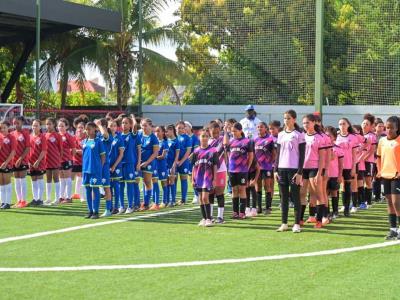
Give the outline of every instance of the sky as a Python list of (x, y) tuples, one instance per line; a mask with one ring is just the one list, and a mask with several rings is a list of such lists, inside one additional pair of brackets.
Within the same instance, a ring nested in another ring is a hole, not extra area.
[[(177, 1), (179, 3), (171, 3), (169, 7), (164, 11), (160, 15), (160, 25), (167, 25), (173, 23), (179, 18), (172, 14), (179, 8), (180, 3)], [(164, 44), (157, 47), (153, 47), (150, 45), (144, 45), (144, 46), (156, 51), (166, 57), (172, 60), (177, 60), (175, 53), (176, 47), (169, 43)], [(104, 81), (97, 69), (88, 67), (85, 70), (85, 75), (87, 80), (96, 79), (94, 78), (99, 78), (99, 84), (104, 86)]]

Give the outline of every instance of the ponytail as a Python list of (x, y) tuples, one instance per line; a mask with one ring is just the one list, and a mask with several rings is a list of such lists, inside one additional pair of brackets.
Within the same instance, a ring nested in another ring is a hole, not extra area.
[[(297, 115), (296, 111), (292, 110), (289, 110), (284, 113), (285, 114), (286, 114), (290, 115), (293, 119), (297, 119)], [(294, 126), (295, 130), (299, 132), (302, 132), (302, 130), (299, 125), (295, 121)], [(285, 128), (286, 130), (286, 127)]]
[(316, 123), (318, 121), (317, 117), (313, 114), (308, 114), (303, 118), (304, 120), (304, 118), (310, 120), (308, 121), (314, 122), (314, 130), (319, 134), (321, 134), (323, 131), (320, 125)]

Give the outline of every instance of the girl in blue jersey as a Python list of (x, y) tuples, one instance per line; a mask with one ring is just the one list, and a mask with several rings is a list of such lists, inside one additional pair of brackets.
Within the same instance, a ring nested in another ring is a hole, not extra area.
[(156, 159), (158, 155), (159, 145), (158, 139), (155, 135), (152, 130), (152, 123), (151, 119), (146, 118), (142, 119), (140, 123), (142, 131), (139, 135), (141, 142), (141, 171), (143, 176), (143, 180), (145, 188), (144, 195), (144, 201), (141, 206), (140, 210), (148, 210), (150, 201), (152, 195), (153, 181), (152, 183), (153, 174), (157, 169), (157, 163)]
[[(153, 184), (156, 191), (154, 199), (155, 204), (149, 210), (159, 210), (160, 208), (164, 208), (167, 202), (168, 196), (168, 188), (167, 181), (168, 177), (167, 162), (167, 154), (169, 149), (168, 145), (168, 141), (166, 137), (166, 131), (163, 125), (156, 127), (156, 135), (158, 139), (159, 143), (159, 149), (157, 159), (157, 172), (158, 176), (157, 180)], [(158, 180), (161, 181), (163, 192), (163, 201), (160, 207), (159, 203), (159, 187), (158, 189), (158, 193), (157, 195)]]
[(98, 170), (102, 169), (105, 162), (106, 153), (104, 146), (100, 139), (96, 137), (96, 124), (92, 122), (87, 123), (85, 128), (88, 136), (83, 145), (83, 157), (82, 162), (83, 184), (86, 190), (86, 197), (88, 209), (88, 213), (85, 218), (98, 219), (99, 217), (100, 195), (99, 187), (101, 186), (102, 174)]
[[(121, 138), (123, 142), (125, 150), (122, 161), (122, 178), (123, 180), (120, 184), (120, 204), (121, 206), (118, 213), (120, 214), (124, 213), (128, 214), (132, 213), (134, 210), (133, 204), (135, 199), (135, 204), (140, 203), (140, 199), (137, 199), (137, 191), (139, 188), (136, 179), (139, 175), (141, 162), (141, 142), (140, 138), (137, 134), (132, 132), (133, 127), (135, 124), (134, 118), (124, 117), (121, 124), (122, 130)], [(128, 207), (125, 212), (124, 205), (125, 185), (126, 183), (127, 189)]]
[(120, 134), (118, 130), (119, 125), (117, 120), (112, 120), (108, 122), (108, 127), (110, 134), (111, 144), (111, 148), (108, 154), (110, 162), (110, 176), (111, 192), (114, 199), (114, 203), (113, 207), (112, 214), (117, 214), (119, 207), (121, 207), (119, 202), (120, 198), (120, 182), (122, 179), (122, 161), (124, 154), (125, 147)]
[[(194, 153), (195, 149), (199, 147), (200, 143), (200, 141), (197, 135), (193, 133), (193, 130), (192, 125), (189, 121), (185, 121), (185, 127), (186, 133), (190, 138), (192, 142), (192, 146), (191, 153), (189, 157), (189, 176), (192, 177), (192, 172), (193, 166), (191, 160), (191, 155)], [(198, 198), (199, 192), (198, 194), (197, 190), (194, 190), (194, 195), (193, 199), (192, 204), (197, 204), (198, 202)]]
[[(177, 166), (180, 150), (180, 146), (176, 134), (175, 125), (168, 125), (166, 131), (166, 135), (168, 139), (168, 150), (167, 157), (168, 179), (168, 184), (167, 201), (165, 204), (172, 208), (175, 204), (176, 198), (176, 174)], [(170, 201), (171, 198), (171, 203)]]
[[(184, 121), (179, 121), (181, 122), (176, 123), (176, 130), (178, 134), (178, 139), (180, 146), (180, 150), (177, 165), (177, 170), (180, 176), (181, 186), (181, 200), (179, 201), (179, 205), (183, 205), (186, 203), (188, 187), (188, 176), (190, 168), (189, 156), (190, 156), (192, 149), (192, 139), (186, 134), (185, 125)], [(177, 177), (176, 182), (177, 184)]]

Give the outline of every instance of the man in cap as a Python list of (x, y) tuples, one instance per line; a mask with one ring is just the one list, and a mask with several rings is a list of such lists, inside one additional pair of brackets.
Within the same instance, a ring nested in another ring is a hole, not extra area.
[(257, 119), (257, 114), (253, 105), (248, 105), (245, 110), (246, 112), (246, 117), (241, 120), (240, 122), (242, 126), (243, 130), (244, 133), (247, 138), (254, 138), (258, 137), (257, 127), (258, 125), (261, 121), (258, 117)]

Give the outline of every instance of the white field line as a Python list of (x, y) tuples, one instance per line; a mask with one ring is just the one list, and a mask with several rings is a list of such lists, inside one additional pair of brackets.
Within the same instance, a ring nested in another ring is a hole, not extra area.
[(348, 248), (334, 249), (315, 252), (292, 254), (288, 254), (256, 257), (233, 259), (227, 259), (204, 261), (194, 261), (170, 263), (148, 264), (115, 265), (84, 266), (68, 267), (28, 267), (0, 268), (0, 272), (57, 272), (80, 271), (105, 270), (115, 270), (138, 269), (148, 269), (171, 268), (184, 267), (199, 266), (241, 263), (263, 261), (282, 260), (296, 258), (311, 257), (331, 255), (353, 252), (372, 249), (383, 248), (400, 244), (400, 241), (393, 241), (389, 242), (386, 242)]

